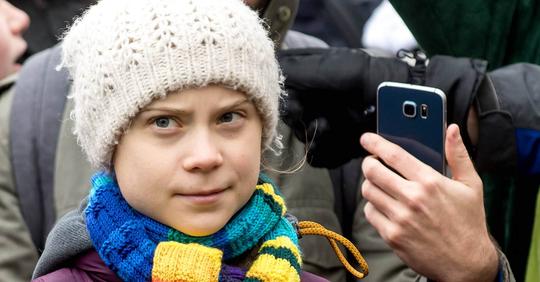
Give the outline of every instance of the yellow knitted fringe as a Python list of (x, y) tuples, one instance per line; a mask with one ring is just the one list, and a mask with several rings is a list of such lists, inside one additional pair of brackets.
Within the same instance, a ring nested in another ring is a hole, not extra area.
[(272, 247), (278, 249), (276, 248), (284, 247), (288, 249), (293, 253), (296, 258), (297, 262), (301, 265), (302, 264), (302, 260), (299, 251), (294, 243), (293, 243), (289, 237), (285, 236), (280, 236), (275, 239), (264, 242), (261, 246), (260, 249), (262, 249), (266, 247)]
[(283, 281), (300, 281), (300, 277), (295, 268), (290, 265), (289, 261), (281, 258), (276, 258), (269, 254), (260, 254), (253, 264), (246, 275), (247, 278), (253, 278), (257, 279), (261, 281), (274, 281), (278, 282)]
[[(300, 276), (296, 269), (292, 266), (288, 260), (281, 258), (277, 258), (270, 254), (260, 254), (253, 264), (246, 275), (247, 278), (254, 278), (263, 281), (300, 281)], [(291, 239), (285, 236), (280, 236), (275, 239), (267, 241), (260, 247), (261, 250), (265, 248), (274, 248), (276, 249), (282, 247), (289, 249), (295, 257), (299, 265), (301, 265), (301, 257), (298, 249), (291, 240)]]
[(261, 190), (264, 193), (272, 197), (282, 208), (282, 212), (281, 216), (284, 216), (287, 210), (283, 198), (275, 193), (273, 186), (267, 183), (262, 183), (264, 184), (257, 185), (256, 188), (257, 189)]
[(153, 261), (152, 281), (159, 282), (182, 281), (189, 282), (202, 281), (200, 282), (213, 281), (218, 281), (221, 268), (223, 254), (221, 250), (194, 243), (186, 244), (175, 242), (162, 242), (157, 245)]

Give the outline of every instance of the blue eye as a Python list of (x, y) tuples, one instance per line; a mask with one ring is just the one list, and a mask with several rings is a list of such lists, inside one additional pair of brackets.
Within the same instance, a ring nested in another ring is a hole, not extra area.
[(171, 123), (171, 119), (166, 117), (160, 117), (156, 119), (155, 119), (154, 123), (157, 127), (161, 128), (165, 128), (169, 127)]
[(235, 112), (230, 112), (226, 113), (221, 116), (219, 121), (223, 123), (228, 123), (232, 122), (236, 119), (240, 117), (240, 114), (239, 114)]

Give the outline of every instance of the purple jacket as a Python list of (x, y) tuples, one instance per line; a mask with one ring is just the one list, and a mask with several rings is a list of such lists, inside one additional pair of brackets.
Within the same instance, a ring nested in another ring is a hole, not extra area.
[[(36, 282), (63, 281), (81, 282), (104, 281), (110, 282), (123, 281), (117, 277), (115, 273), (109, 269), (101, 259), (98, 254), (93, 248), (74, 259), (70, 265), (45, 275), (31, 281)], [(307, 272), (301, 272), (301, 281), (310, 282), (318, 282), (329, 281), (323, 278)]]
[(109, 281), (113, 282), (122, 281), (113, 271), (109, 269), (101, 259), (98, 254), (94, 249), (92, 249), (84, 253), (73, 259), (70, 264), (63, 268), (57, 270), (46, 275), (37, 278), (31, 281), (47, 282), (45, 281), (72, 281), (76, 282)]

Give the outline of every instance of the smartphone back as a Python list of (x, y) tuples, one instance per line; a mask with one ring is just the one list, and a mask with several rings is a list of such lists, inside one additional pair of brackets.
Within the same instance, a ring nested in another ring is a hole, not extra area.
[(379, 85), (377, 93), (377, 132), (386, 139), (400, 146), (421, 161), (429, 165), (444, 175), (446, 170), (444, 147), (446, 127), (446, 101), (445, 94), (440, 90), (436, 88), (393, 82), (384, 82)]

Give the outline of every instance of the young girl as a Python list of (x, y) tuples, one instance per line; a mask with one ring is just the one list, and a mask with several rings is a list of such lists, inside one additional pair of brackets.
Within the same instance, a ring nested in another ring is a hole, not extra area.
[(274, 47), (255, 13), (239, 0), (216, 1), (208, 0), (102, 0), (77, 20), (65, 36), (63, 44), (63, 66), (67, 67), (73, 79), (72, 97), (75, 105), (72, 114), (78, 141), (90, 161), (99, 171), (93, 176), (91, 193), (79, 211), (71, 212), (59, 222), (48, 238), (46, 247), (34, 274), (38, 281), (86, 281), (90, 280), (161, 281), (316, 281), (322, 279), (301, 271), (302, 262), (296, 231), (285, 217), (286, 206), (276, 187), (260, 170), (262, 151), (281, 149), (276, 130), (279, 100), (282, 94), (282, 77), (274, 55)]

